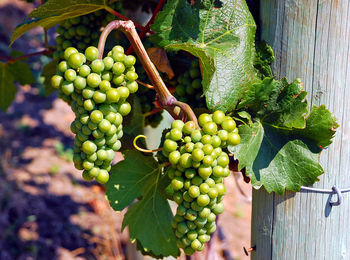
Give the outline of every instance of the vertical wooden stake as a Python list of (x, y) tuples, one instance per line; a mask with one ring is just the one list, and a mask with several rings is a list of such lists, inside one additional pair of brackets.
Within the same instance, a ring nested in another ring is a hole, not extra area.
[[(286, 76), (290, 80), (296, 77), (302, 78), (306, 89), (309, 93), (310, 106), (324, 104), (335, 114), (340, 125), (333, 143), (321, 156), (321, 163), (326, 173), (320, 177), (321, 181), (313, 186), (328, 189), (335, 185), (340, 188), (346, 188), (350, 186), (350, 1), (346, 0), (260, 0), (261, 27), (262, 39), (267, 41), (274, 49), (276, 58), (273, 68), (274, 73), (279, 77)], [(252, 245), (256, 245), (256, 251), (252, 252), (252, 259), (266, 260), (270, 259), (287, 260), (350, 259), (350, 193), (343, 194), (343, 202), (339, 207), (328, 207), (330, 196), (326, 194), (316, 194), (311, 192), (291, 193), (281, 196), (274, 194), (268, 194), (262, 189), (253, 193), (252, 236)]]

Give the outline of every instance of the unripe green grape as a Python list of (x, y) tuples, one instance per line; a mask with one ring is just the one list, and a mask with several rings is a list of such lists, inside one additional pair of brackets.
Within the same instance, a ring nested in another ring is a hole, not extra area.
[(109, 175), (107, 170), (102, 169), (101, 168), (97, 177), (96, 176), (96, 181), (102, 184), (103, 184), (107, 183), (109, 179)]
[(169, 139), (168, 139), (166, 140), (165, 140), (163, 148), (166, 152), (170, 152), (169, 153), (174, 151), (176, 150), (178, 146), (176, 142)]
[(111, 90), (111, 85), (109, 81), (105, 80), (102, 80), (99, 85), (99, 89), (104, 92), (107, 92), (110, 88)]
[(123, 116), (125, 116), (129, 114), (131, 110), (131, 106), (130, 103), (126, 102), (125, 102), (121, 104), (119, 108), (119, 113)]
[(186, 122), (182, 129), (183, 133), (191, 135), (189, 134), (193, 133), (191, 132), (195, 130), (195, 125), (193, 121), (189, 121), (187, 122)]
[(85, 56), (87, 60), (92, 61), (96, 60), (98, 58), (99, 52), (97, 48), (92, 46), (88, 47), (85, 51)]
[(200, 141), (202, 137), (201, 131), (199, 130), (194, 130), (191, 134), (191, 138), (194, 143), (195, 141), (195, 143)]
[(69, 81), (64, 81), (61, 88), (63, 93), (68, 96), (69, 95), (73, 93), (74, 91), (74, 87), (73, 83), (67, 82)]
[(180, 159), (181, 155), (180, 152), (176, 151), (174, 151), (170, 153), (169, 156), (169, 162), (174, 165), (178, 163)]
[(90, 119), (93, 123), (98, 124), (103, 120), (103, 116), (102, 112), (98, 110), (94, 110), (90, 115)]
[(69, 69), (65, 71), (64, 76), (64, 77), (66, 80), (71, 82), (74, 81), (77, 75), (76, 76), (76, 71), (72, 69)]
[(125, 78), (123, 74), (122, 75), (116, 76), (113, 77), (113, 83), (118, 86), (121, 85), (122, 85), (123, 81), (124, 83), (124, 78)]
[(209, 155), (211, 155), (214, 149), (212, 145), (210, 144), (205, 144), (202, 149), (204, 153), (204, 154)]
[(189, 229), (186, 224), (186, 222), (182, 222), (178, 224), (177, 227), (177, 231), (178, 231), (183, 234), (186, 234), (189, 230)]
[(86, 86), (86, 79), (80, 76), (76, 76), (75, 80), (74, 81), (74, 87), (79, 90), (83, 90)]
[(107, 81), (111, 82), (113, 78), (113, 74), (111, 72), (105, 71), (103, 73), (102, 71), (101, 79), (103, 80), (107, 80)]
[(113, 151), (118, 151), (121, 147), (121, 143), (118, 139), (118, 141), (116, 141), (116, 143), (111, 147)]
[(181, 140), (182, 136), (182, 131), (180, 129), (176, 128), (175, 128), (171, 130), (170, 133), (170, 139), (175, 140), (173, 141), (177, 141)]
[(95, 151), (96, 153), (97, 147), (97, 146), (92, 142), (88, 140), (89, 141), (85, 141), (82, 145), (82, 148), (83, 152), (89, 155), (94, 153)]
[[(197, 172), (193, 169), (190, 168), (185, 170), (185, 174), (186, 178), (191, 179), (194, 177), (195, 177), (196, 173)], [(170, 160), (170, 157), (169, 158)]]
[(78, 67), (82, 66), (83, 62), (84, 62), (84, 58), (82, 54), (78, 53), (72, 53), (69, 57), (68, 62), (69, 66), (75, 69), (80, 68)]
[(63, 73), (67, 70), (69, 69), (68, 63), (65, 61), (61, 61), (58, 66), (58, 68), (59, 72)]
[(185, 154), (182, 154), (179, 161), (179, 165), (184, 168), (190, 168), (192, 164), (192, 158), (191, 154), (187, 153), (183, 153)]
[(91, 68), (93, 72), (98, 73), (96, 74), (100, 74), (105, 68), (104, 67), (104, 62), (102, 60), (96, 59), (95, 61), (94, 59), (90, 65)]
[(129, 89), (130, 93), (134, 93), (137, 92), (138, 88), (138, 83), (135, 81), (131, 81), (133, 82), (130, 82), (125, 86)]
[(88, 86), (93, 87), (91, 88), (95, 88), (98, 87), (101, 81), (101, 77), (97, 74), (96, 73), (92, 73), (87, 76), (87, 82)]
[(106, 141), (104, 137), (100, 137), (102, 138), (98, 138), (94, 140), (94, 143), (99, 147), (101, 147), (105, 145)]
[(91, 134), (91, 131), (88, 126), (84, 125), (82, 128), (82, 132), (83, 134), (88, 136), (89, 135)]
[(123, 52), (117, 51), (112, 50), (112, 57), (115, 62), (122, 62), (124, 59), (125, 58), (125, 54)]
[(125, 55), (124, 62), (124, 63), (126, 67), (130, 67), (134, 65), (136, 63), (136, 59), (135, 57), (131, 55), (127, 55), (126, 57)]
[(107, 70), (111, 70), (114, 64), (113, 58), (109, 57), (105, 57), (103, 60), (104, 65), (104, 69)]
[(214, 148), (216, 148), (220, 147), (221, 143), (221, 140), (219, 136), (215, 135), (213, 136), (212, 137), (212, 143), (211, 143)]
[(241, 137), (236, 133), (229, 133), (228, 136), (227, 143), (230, 145), (238, 145), (241, 141)]
[(99, 90), (98, 90), (96, 91), (95, 91), (93, 95), (93, 99), (96, 103), (100, 104), (105, 102), (106, 100), (106, 94), (103, 92)]
[(83, 162), (83, 167), (85, 170), (89, 170), (93, 168), (94, 166), (95, 165), (91, 162), (86, 160)]
[(216, 188), (218, 192), (218, 194), (219, 196), (227, 194), (226, 193), (226, 188), (223, 183), (218, 183), (216, 184)]
[(222, 124), (225, 118), (225, 113), (219, 110), (218, 110), (214, 112), (212, 116), (212, 118), (215, 123), (220, 125), (221, 124)]
[(78, 50), (76, 48), (72, 47), (69, 47), (65, 49), (64, 54), (64, 58), (65, 60), (69, 60), (69, 57), (74, 53), (78, 53)]
[(58, 89), (60, 88), (64, 80), (63, 77), (58, 75), (54, 75), (51, 79), (51, 84), (53, 88)]
[(189, 195), (188, 191), (185, 191), (183, 194), (183, 198), (185, 202), (183, 203), (188, 202), (188, 209), (190, 206), (189, 202), (191, 202), (193, 201), (193, 198)]
[(95, 162), (97, 159), (97, 154), (95, 153), (92, 154), (87, 156), (86, 159), (90, 161), (91, 162)]
[(224, 168), (228, 166), (229, 164), (229, 158), (227, 154), (226, 153), (222, 153), (217, 159), (217, 161), (218, 165), (224, 167)]
[(89, 66), (87, 65), (82, 65), (78, 70), (79, 76), (83, 77), (87, 77), (91, 72), (91, 70)]
[(203, 135), (201, 139), (201, 143), (204, 145), (207, 144), (211, 144), (212, 142), (212, 136), (207, 134), (205, 135)]
[(82, 91), (82, 95), (85, 99), (89, 99), (93, 97), (94, 91), (92, 88), (84, 88)]
[(210, 200), (209, 196), (205, 194), (202, 194), (197, 197), (197, 202), (199, 206), (205, 206), (209, 204)]
[(82, 176), (85, 180), (90, 181), (94, 178), (93, 177), (89, 175), (89, 171), (84, 170), (82, 174)]
[(234, 120), (230, 118), (229, 119), (225, 119), (222, 124), (221, 123), (222, 129), (223, 129), (229, 132), (231, 132), (236, 128), (236, 124)]
[(212, 119), (210, 115), (206, 113), (201, 114), (198, 118), (198, 122), (201, 127), (202, 127), (207, 123), (212, 121)]
[(109, 131), (111, 127), (111, 123), (107, 120), (106, 119), (102, 119), (102, 121), (98, 124), (98, 128), (101, 132), (105, 133)]
[(127, 81), (135, 81), (138, 77), (137, 73), (136, 73), (133, 71), (128, 71), (125, 76), (126, 76)]
[(188, 143), (186, 143), (185, 147), (185, 151), (189, 153), (193, 153), (192, 152), (194, 148), (194, 143), (190, 142)]
[(192, 141), (190, 136), (185, 136), (184, 139), (183, 139), (185, 143), (190, 143)]
[(190, 221), (194, 221), (197, 217), (197, 212), (191, 209), (188, 209), (184, 217), (186, 219)]
[(189, 187), (188, 191), (189, 195), (193, 198), (197, 198), (200, 194), (200, 190), (199, 190), (198, 186), (193, 185)]
[(171, 127), (173, 129), (178, 128), (176, 129), (182, 130), (183, 126), (184, 126), (184, 122), (180, 120), (176, 120), (172, 122)]

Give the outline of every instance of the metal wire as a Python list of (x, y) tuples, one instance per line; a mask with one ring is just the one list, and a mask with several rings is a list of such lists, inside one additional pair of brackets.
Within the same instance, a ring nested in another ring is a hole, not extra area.
[[(322, 189), (309, 187), (301, 186), (301, 190), (310, 191), (312, 191), (318, 193), (335, 194), (337, 193), (332, 189)], [(347, 188), (343, 189), (338, 190), (342, 193), (350, 192), (350, 188)]]
[(332, 194), (336, 194), (337, 196), (337, 201), (329, 201), (330, 206), (339, 206), (342, 202), (342, 193), (350, 192), (350, 188), (340, 189), (339, 189), (335, 186), (333, 186), (331, 190), (327, 189), (323, 189), (308, 187), (303, 186), (302, 185), (301, 190), (307, 191), (311, 191), (317, 193)]

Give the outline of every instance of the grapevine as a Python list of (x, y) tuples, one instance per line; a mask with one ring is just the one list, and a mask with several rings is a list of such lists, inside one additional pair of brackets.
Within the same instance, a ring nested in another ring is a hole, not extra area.
[[(24, 79), (18, 71), (30, 71), (26, 59), (44, 55), (54, 59), (43, 69), (48, 94), (58, 89), (58, 96), (70, 106), (76, 117), (69, 128), (75, 136), (73, 161), (75, 168), (81, 171), (84, 179), (106, 185), (106, 196), (113, 210), (121, 211), (127, 208), (122, 227), (128, 227), (130, 238), (141, 252), (159, 258), (170, 255), (177, 257), (182, 251), (188, 256), (209, 247), (217, 228), (217, 216), (224, 211), (224, 196), (228, 191), (223, 180), (231, 174), (231, 168), (243, 172), (254, 188), (263, 187), (269, 192), (299, 191), (301, 186), (313, 184), (324, 171), (318, 161), (321, 150), (330, 145), (338, 125), (334, 116), (324, 106), (308, 108), (307, 95), (300, 80), (276, 79), (270, 67), (274, 60), (273, 49), (265, 43), (256, 44), (256, 25), (245, 0), (171, 1), (97, 1), (67, 0), (47, 0), (34, 10), (26, 21), (15, 29), (12, 39), (12, 43), (26, 32), (37, 25), (44, 27), (45, 50), (12, 57), (1, 57), (0, 72), (8, 77), (0, 85), (0, 94), (10, 98), (0, 99), (0, 108), (4, 110), (10, 106), (17, 90), (14, 81), (29, 85), (35, 81)], [(139, 148), (136, 143), (139, 137), (144, 137), (144, 126), (157, 127), (167, 112), (173, 120), (164, 131), (159, 146), (152, 150)], [(161, 65), (153, 63), (146, 50), (150, 47), (160, 49), (168, 62)], [(48, 46), (49, 28), (56, 30), (56, 46)], [(113, 165), (115, 152), (121, 152), (125, 159)], [(162, 66), (174, 67), (174, 77), (168, 76)], [(143, 10), (150, 16), (144, 21), (138, 12)], [(133, 142), (136, 150), (127, 146)], [(155, 219), (153, 226), (148, 224)], [(111, 42), (110, 34), (115, 36)], [(173, 203), (177, 209), (170, 208)], [(132, 21), (128, 15), (138, 21)], [(117, 40), (117, 45), (110, 43)]]

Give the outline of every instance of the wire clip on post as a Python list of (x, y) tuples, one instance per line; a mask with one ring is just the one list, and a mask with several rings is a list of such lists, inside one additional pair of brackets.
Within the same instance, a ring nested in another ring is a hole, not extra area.
[(337, 195), (337, 201), (331, 201), (329, 202), (330, 206), (337, 206), (341, 205), (342, 201), (342, 193), (350, 192), (350, 188), (343, 189), (339, 189), (335, 186), (333, 186), (331, 190), (327, 189), (321, 189), (309, 187), (302, 186), (301, 189), (301, 190), (314, 192), (317, 193), (335, 194)]

